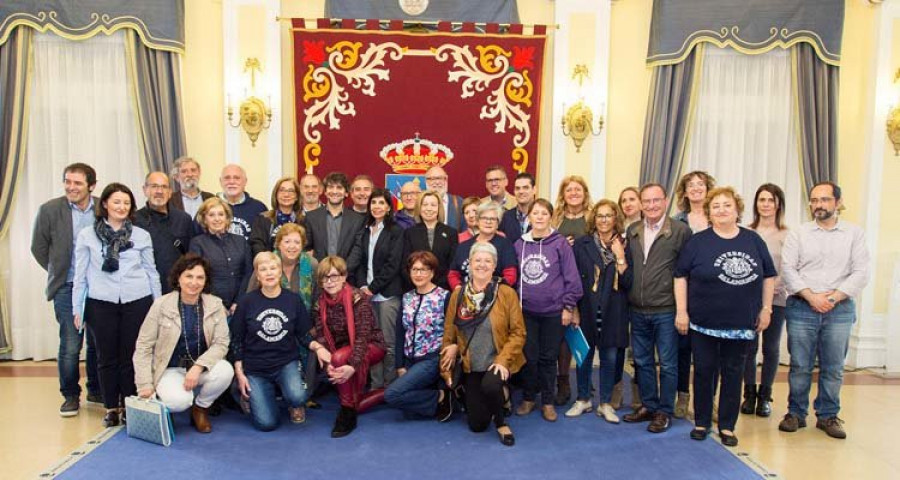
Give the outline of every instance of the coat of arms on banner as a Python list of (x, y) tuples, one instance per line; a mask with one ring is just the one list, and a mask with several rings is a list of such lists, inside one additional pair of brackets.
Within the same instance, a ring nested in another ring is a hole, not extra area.
[(427, 9), (429, 2), (428, 0), (398, 0), (400, 7), (405, 14), (412, 16), (416, 16), (422, 14)]
[(435, 166), (443, 167), (453, 160), (454, 154), (449, 147), (425, 139), (421, 139), (417, 131), (415, 137), (387, 145), (380, 151), (379, 155), (391, 168), (394, 173), (385, 174), (385, 186), (390, 191), (398, 206), (402, 208), (400, 201), (400, 190), (405, 183), (412, 181), (417, 183), (422, 191), (427, 190), (424, 174), (431, 168)]

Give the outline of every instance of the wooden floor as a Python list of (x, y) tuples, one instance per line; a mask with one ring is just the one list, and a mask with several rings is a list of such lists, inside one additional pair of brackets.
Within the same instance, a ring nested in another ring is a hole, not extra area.
[[(847, 440), (835, 440), (814, 428), (815, 419), (811, 415), (809, 427), (792, 434), (778, 432), (777, 425), (786, 410), (787, 384), (785, 371), (781, 371), (775, 385), (775, 414), (767, 419), (741, 415), (736, 431), (741, 441), (737, 451), (749, 454), (749, 460), (784, 479), (879, 479), (900, 478), (900, 458), (897, 439), (892, 437), (900, 428), (900, 380), (884, 380), (869, 372), (846, 373), (842, 393), (842, 419), (846, 420)], [(34, 478), (102, 431), (101, 421), (104, 411), (101, 406), (84, 404), (78, 417), (62, 418), (57, 414), (60, 402), (55, 362), (0, 362), (0, 427), (0, 479)], [(564, 429), (565, 418), (561, 416), (559, 424)]]

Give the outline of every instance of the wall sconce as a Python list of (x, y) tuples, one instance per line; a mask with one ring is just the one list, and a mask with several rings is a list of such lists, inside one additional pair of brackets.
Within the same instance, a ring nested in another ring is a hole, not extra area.
[[(888, 138), (893, 145), (895, 152), (895, 156), (900, 156), (900, 106), (894, 106), (890, 107), (886, 124), (886, 130)], [(898, 69), (893, 80), (895, 84), (900, 80), (900, 69)]]
[[(248, 96), (240, 103), (237, 123), (233, 123), (234, 111), (231, 102), (231, 95), (228, 96), (227, 114), (228, 122), (231, 126), (236, 128), (241, 127), (247, 134), (254, 148), (261, 131), (269, 128), (272, 120), (271, 99), (270, 97), (268, 106), (262, 99), (252, 95)], [(244, 68), (244, 73), (250, 72), (251, 84), (251, 92), (255, 92), (255, 77), (257, 72), (262, 72), (260, 61), (256, 58), (248, 58), (245, 63)]]
[[(586, 138), (590, 135), (599, 136), (604, 126), (604, 119), (602, 114), (598, 116), (597, 128), (594, 132), (593, 123), (593, 113), (591, 109), (584, 101), (583, 97), (579, 96), (578, 101), (566, 110), (565, 104), (562, 106), (565, 112), (562, 118), (562, 129), (565, 136), (571, 137), (576, 148), (576, 152), (580, 152), (580, 149)], [(586, 65), (580, 64), (575, 66), (572, 76), (572, 80), (578, 82), (578, 92), (581, 92), (584, 79), (590, 76)], [(601, 105), (601, 112), (603, 109)]]

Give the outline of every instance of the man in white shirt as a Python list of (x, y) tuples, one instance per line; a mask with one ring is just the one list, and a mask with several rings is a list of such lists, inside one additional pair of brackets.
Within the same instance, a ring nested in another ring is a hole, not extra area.
[(814, 220), (789, 231), (782, 250), (782, 277), (789, 296), (785, 310), (791, 365), (789, 378), (790, 390), (787, 413), (779, 425), (780, 431), (793, 432), (806, 426), (813, 369), (818, 356), (819, 372), (818, 392), (814, 404), (817, 419), (816, 426), (834, 438), (845, 439), (846, 434), (838, 417), (844, 364), (852, 326), (856, 319), (854, 297), (859, 295), (868, 282), (869, 255), (866, 246), (864, 232), (860, 227), (839, 219), (839, 212), (843, 207), (840, 187), (831, 182), (821, 182), (811, 189), (809, 206)]

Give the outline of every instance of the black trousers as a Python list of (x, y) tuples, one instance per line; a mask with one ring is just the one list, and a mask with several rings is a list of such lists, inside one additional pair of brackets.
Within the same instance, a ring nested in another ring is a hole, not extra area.
[(747, 352), (750, 341), (718, 338), (690, 330), (694, 364), (694, 376), (693, 380), (694, 392), (693, 400), (696, 426), (711, 428), (712, 404), (715, 393), (717, 376), (721, 381), (718, 410), (718, 418), (719, 430), (734, 430), (739, 413), (741, 398), (742, 375)]
[(506, 424), (503, 408), (505, 401), (504, 387), (505, 383), (496, 373), (489, 372), (471, 372), (465, 375), (465, 383), (467, 418), (470, 430), (474, 432), (482, 432), (486, 430), (492, 419), (497, 428)]
[(551, 315), (538, 315), (525, 312), (524, 316), (526, 331), (526, 341), (524, 351), (526, 362), (523, 370), (525, 383), (524, 394), (524, 399), (533, 402), (539, 392), (543, 405), (552, 405), (554, 400), (557, 371), (557, 360), (561, 342), (564, 336), (565, 330), (561, 323), (561, 314)]
[(134, 379), (133, 357), (137, 338), (142, 324), (153, 302), (152, 296), (145, 297), (128, 303), (112, 303), (88, 298), (85, 307), (86, 324), (90, 333), (94, 338), (97, 351), (98, 367), (98, 374), (105, 407), (109, 409), (123, 406), (125, 397), (136, 394), (136, 387)]
[(691, 343), (692, 334), (678, 336), (678, 355), (677, 384), (677, 391), (683, 393), (688, 393), (690, 390), (692, 346)]

